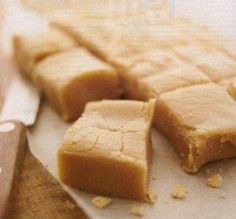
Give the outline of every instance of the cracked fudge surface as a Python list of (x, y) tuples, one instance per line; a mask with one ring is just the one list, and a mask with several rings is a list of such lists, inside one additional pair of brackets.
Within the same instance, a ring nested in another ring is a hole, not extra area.
[(119, 76), (113, 67), (93, 56), (85, 48), (79, 47), (81, 48), (76, 48), (52, 55), (46, 58), (38, 64), (36, 66), (32, 74), (32, 77), (34, 81), (43, 92), (49, 101), (60, 114), (65, 121), (74, 121), (83, 112), (85, 104), (90, 101), (105, 99), (114, 99), (119, 98), (122, 93)]
[[(235, 97), (235, 74), (236, 58), (235, 53), (229, 46), (228, 42), (207, 28), (182, 18), (176, 18), (174, 23), (161, 24), (147, 15), (155, 11), (147, 7), (145, 10), (133, 13), (122, 12), (112, 16), (101, 12), (73, 14), (58, 17), (54, 16), (52, 25), (69, 34), (79, 43), (89, 49), (93, 54), (117, 68), (123, 80), (125, 96), (132, 99), (146, 101), (153, 97), (157, 99), (154, 122), (158, 129), (167, 136), (183, 158), (184, 169), (189, 172), (195, 172), (205, 163), (215, 160), (235, 157), (236, 116), (235, 103), (231, 96)], [(204, 129), (204, 133), (191, 132), (189, 125), (193, 129)], [(187, 116), (187, 120), (180, 116)]]
[(101, 195), (138, 200), (143, 201), (147, 200), (148, 186), (152, 152), (150, 134), (150, 129), (154, 112), (155, 100), (150, 100), (149, 102), (131, 101), (120, 100), (114, 101), (105, 100), (100, 102), (92, 102), (87, 104), (84, 113), (66, 133), (63, 144), (58, 153), (59, 174), (62, 181), (67, 184), (85, 191)]

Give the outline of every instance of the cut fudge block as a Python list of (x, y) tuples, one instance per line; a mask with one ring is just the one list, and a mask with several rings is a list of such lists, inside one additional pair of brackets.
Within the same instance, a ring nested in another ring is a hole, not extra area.
[(182, 58), (196, 66), (203, 72), (211, 78), (214, 82), (218, 82), (224, 79), (235, 77), (236, 77), (236, 62), (227, 56), (222, 52), (217, 50), (210, 47), (202, 47), (190, 44), (190, 45), (185, 46), (181, 47), (175, 49), (178, 55)]
[(118, 75), (112, 67), (93, 56), (84, 48), (76, 48), (52, 55), (46, 58), (38, 64), (36, 66), (33, 72), (33, 79), (35, 82), (44, 93), (50, 102), (66, 121), (71, 121), (77, 119), (79, 115), (83, 112), (85, 105), (88, 101), (106, 99), (114, 99), (119, 98), (122, 92)]
[(151, 100), (148, 102), (117, 100), (104, 100), (104, 101), (88, 103), (82, 116), (76, 122), (66, 133), (62, 146), (59, 150), (58, 157), (59, 174), (62, 181), (66, 184), (82, 190), (100, 195), (139, 200), (143, 201), (147, 200), (149, 175), (152, 155), (152, 150), (150, 134), (150, 129), (154, 112), (155, 100)]
[(194, 67), (183, 64), (182, 65), (170, 70), (170, 71), (166, 72), (163, 74), (159, 74), (145, 78), (145, 79), (141, 80), (140, 84), (141, 84), (143, 89), (140, 89), (140, 91), (145, 90), (149, 97), (156, 97), (161, 94), (170, 91), (180, 88), (198, 84), (202, 84), (211, 82), (211, 79)]
[(210, 161), (221, 159), (224, 159), (236, 156), (236, 103), (224, 89), (217, 85), (209, 83), (211, 84), (197, 85), (190, 87), (182, 88), (160, 95), (157, 101), (156, 108), (155, 119), (154, 121), (157, 127), (168, 137), (179, 153), (183, 158), (183, 166), (186, 171), (191, 172), (195, 172), (204, 164)]
[(14, 36), (13, 42), (14, 46), (14, 52), (16, 61), (22, 73), (24, 73), (27, 77), (31, 78), (31, 74), (34, 66), (38, 62), (49, 55), (57, 52), (78, 46), (78, 44), (69, 36), (63, 32), (55, 28), (51, 28), (46, 32), (38, 34), (30, 35), (18, 35)]

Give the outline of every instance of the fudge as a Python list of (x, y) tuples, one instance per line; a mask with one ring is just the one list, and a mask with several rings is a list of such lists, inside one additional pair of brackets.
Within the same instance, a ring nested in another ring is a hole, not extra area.
[(147, 92), (149, 97), (153, 96), (154, 97), (166, 92), (171, 91), (176, 89), (193, 85), (198, 84), (208, 83), (211, 82), (211, 79), (197, 69), (192, 66), (184, 65), (184, 64), (168, 71), (163, 74), (159, 74), (147, 77), (147, 78), (141, 80), (140, 83), (146, 91)]
[[(185, 22), (180, 19), (176, 18), (174, 24), (159, 24), (157, 19), (149, 20), (145, 13), (127, 14), (121, 11), (120, 16), (111, 18), (105, 14), (98, 20), (96, 16), (88, 15), (71, 14), (60, 17), (55, 16), (51, 24), (71, 35), (82, 45), (89, 49), (96, 56), (115, 67), (121, 76), (124, 86), (125, 97), (146, 101), (153, 97), (157, 98), (154, 122), (158, 129), (169, 138), (183, 159), (183, 168), (189, 172), (196, 172), (204, 163), (215, 160), (235, 157), (235, 125), (236, 117), (235, 102), (229, 94), (234, 95), (234, 84), (231, 79), (235, 77), (235, 60), (232, 51), (217, 44), (218, 40), (211, 41), (211, 37), (216, 36), (208, 30), (204, 33), (205, 27), (194, 25), (195, 31), (189, 32), (192, 22)], [(158, 59), (163, 61), (162, 68), (158, 63)], [(160, 59), (161, 54), (165, 54), (165, 59)], [(153, 10), (147, 7), (146, 11)], [(153, 60), (156, 54), (158, 58)], [(171, 63), (164, 60), (172, 60)]]
[(57, 52), (78, 46), (78, 45), (73, 39), (63, 32), (55, 28), (51, 28), (46, 32), (38, 34), (19, 35), (15, 35), (13, 39), (14, 51), (15, 59), (19, 67), (21, 72), (31, 79), (31, 75), (34, 65), (49, 55)]
[(191, 63), (192, 63), (204, 73), (210, 77), (214, 82), (218, 82), (225, 79), (230, 78), (236, 77), (236, 62), (234, 61), (230, 58), (226, 56), (221, 52), (211, 48), (207, 47), (203, 47), (190, 45), (191, 46), (184, 46), (175, 48), (177, 54), (182, 58)]
[(191, 172), (195, 172), (205, 163), (210, 161), (228, 158), (236, 156), (236, 102), (229, 96), (227, 92), (218, 85), (212, 83), (205, 84), (182, 88), (162, 94), (158, 97), (156, 107), (156, 118), (154, 121), (157, 127), (167, 136), (183, 158), (183, 166), (186, 171)]
[(83, 111), (85, 105), (88, 101), (106, 99), (114, 99), (119, 98), (122, 92), (119, 76), (113, 68), (90, 54), (86, 49), (81, 47), (82, 48), (76, 48), (52, 55), (46, 58), (36, 65), (32, 74), (32, 78), (33, 80), (43, 92), (49, 101), (59, 113), (65, 121), (72, 121), (78, 118), (78, 117)]
[(87, 104), (84, 113), (66, 133), (64, 139), (63, 143), (58, 153), (58, 163), (60, 179), (66, 184), (82, 190), (104, 196), (108, 196), (131, 199), (142, 201), (148, 200), (148, 187), (150, 168), (152, 156), (152, 147), (150, 133), (150, 129), (154, 112), (155, 100), (151, 99), (149, 102), (118, 100), (105, 100), (98, 102), (91, 102)]

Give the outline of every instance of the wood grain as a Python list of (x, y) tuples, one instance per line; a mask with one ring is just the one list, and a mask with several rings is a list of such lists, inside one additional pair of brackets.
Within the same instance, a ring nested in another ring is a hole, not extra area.
[(82, 211), (69, 196), (61, 187), (58, 182), (54, 179), (38, 160), (33, 156), (27, 146), (27, 150), (24, 162), (23, 161), (22, 171), (17, 184), (13, 198), (9, 218), (12, 219), (42, 219), (40, 218), (47, 219), (87, 219), (86, 215)]
[(24, 157), (26, 147), (27, 143), (26, 131), (24, 127), (21, 123), (14, 121), (4, 122), (0, 123), (0, 192), (0, 218), (6, 218), (11, 204), (12, 194), (14, 194), (14, 190), (20, 171)]

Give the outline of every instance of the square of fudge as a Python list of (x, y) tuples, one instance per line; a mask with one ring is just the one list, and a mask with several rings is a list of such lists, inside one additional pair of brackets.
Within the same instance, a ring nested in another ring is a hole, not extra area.
[(51, 28), (47, 31), (42, 33), (35, 34), (15, 35), (13, 39), (13, 42), (15, 59), (19, 67), (20, 71), (28, 77), (31, 78), (32, 71), (35, 65), (40, 61), (49, 55), (60, 51), (72, 48), (78, 46), (77, 42), (72, 38), (63, 32), (55, 28)]
[(190, 44), (182, 47), (178, 47), (175, 49), (178, 55), (193, 65), (194, 65), (200, 70), (212, 79), (212, 81), (217, 82), (224, 79), (231, 78), (236, 76), (236, 72), (235, 70), (236, 66), (236, 62), (230, 58), (223, 52), (219, 50), (209, 47), (200, 46)]
[(182, 64), (182, 65), (168, 71), (164, 73), (148, 77), (140, 81), (141, 87), (140, 91), (141, 93), (143, 89), (144, 90), (149, 94), (148, 96), (154, 97), (166, 92), (174, 90), (180, 88), (198, 84), (210, 83), (211, 79), (203, 73), (196, 68), (190, 65), (186, 64)]
[(161, 94), (157, 100), (155, 116), (154, 122), (161, 132), (168, 137), (183, 159), (183, 168), (188, 172), (195, 172), (204, 164), (211, 161), (229, 158), (236, 156), (236, 103), (230, 95), (221, 87), (212, 83), (207, 84), (196, 85)]
[(118, 100), (104, 100), (99, 102), (91, 102), (87, 104), (84, 113), (66, 133), (61, 147), (58, 152), (58, 163), (60, 179), (66, 184), (87, 192), (100, 195), (144, 201), (147, 200), (148, 186), (150, 169), (152, 154), (152, 148), (150, 132), (151, 125), (154, 112), (155, 100), (150, 100), (149, 102)]
[(78, 118), (83, 111), (86, 103), (93, 100), (110, 99), (116, 99), (121, 96), (122, 90), (119, 77), (116, 71), (112, 67), (98, 59), (89, 53), (86, 49), (81, 47), (69, 50), (49, 56), (35, 66), (32, 77), (34, 81), (43, 92), (49, 101), (60, 114), (65, 121), (72, 121)]

